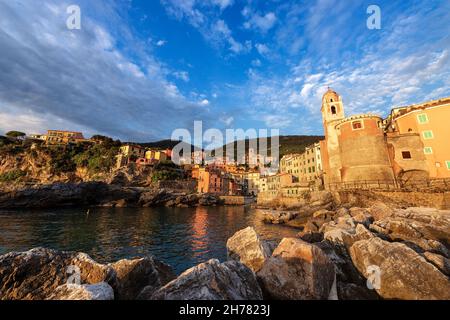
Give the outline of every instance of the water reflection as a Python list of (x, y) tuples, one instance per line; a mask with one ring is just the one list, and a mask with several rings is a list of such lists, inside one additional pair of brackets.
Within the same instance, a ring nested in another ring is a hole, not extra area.
[(226, 260), (226, 240), (236, 232), (248, 226), (253, 226), (263, 238), (279, 240), (283, 237), (295, 235), (297, 231), (286, 227), (265, 225), (258, 217), (258, 211), (244, 207), (219, 207), (201, 208), (145, 208), (141, 209), (123, 208), (103, 208), (91, 210), (88, 216), (84, 208), (40, 211), (0, 211), (0, 255), (12, 251), (23, 251), (40, 246), (63, 250), (86, 252), (99, 262), (105, 263), (122, 259), (152, 255), (172, 265), (177, 272), (181, 272), (190, 267), (213, 258)]

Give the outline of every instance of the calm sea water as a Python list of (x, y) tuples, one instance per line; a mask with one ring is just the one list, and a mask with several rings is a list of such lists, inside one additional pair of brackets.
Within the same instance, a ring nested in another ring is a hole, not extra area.
[(151, 255), (169, 264), (179, 273), (189, 268), (212, 258), (217, 258), (222, 261), (226, 260), (226, 241), (237, 231), (252, 225), (264, 239), (279, 240), (284, 237), (295, 235), (298, 231), (287, 227), (270, 225), (266, 225), (260, 220), (257, 210), (246, 207), (212, 207), (210, 208), (119, 208), (91, 209), (89, 216), (86, 209), (65, 209), (34, 211), (0, 211), (0, 255), (13, 251), (25, 251), (38, 246), (60, 250), (79, 251), (87, 253), (98, 262), (105, 263), (114, 262), (121, 259)]

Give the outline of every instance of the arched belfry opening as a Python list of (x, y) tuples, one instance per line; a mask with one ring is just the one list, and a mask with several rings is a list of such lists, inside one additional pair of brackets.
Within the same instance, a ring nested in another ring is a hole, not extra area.
[(337, 114), (337, 110), (335, 106), (332, 106), (331, 109), (331, 113), (332, 115), (336, 115)]

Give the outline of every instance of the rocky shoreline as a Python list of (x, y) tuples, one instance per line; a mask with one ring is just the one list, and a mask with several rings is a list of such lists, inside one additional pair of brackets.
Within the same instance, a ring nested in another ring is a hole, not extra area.
[(109, 184), (102, 182), (88, 182), (84, 183), (59, 183), (18, 188), (17, 189), (0, 191), (0, 209), (40, 209), (64, 207), (161, 207), (159, 206), (176, 207), (214, 206), (222, 204), (220, 198), (215, 196), (209, 195), (189, 194), (166, 189), (143, 188), (139, 187), (126, 187), (119, 185)]
[[(83, 253), (61, 252), (40, 248), (20, 253), (15, 252), (0, 256), (0, 299), (5, 300), (245, 300), (346, 300), (365, 299), (369, 300), (388, 299), (425, 300), (431, 299), (450, 300), (450, 212), (423, 208), (392, 209), (380, 202), (368, 208), (339, 208), (333, 211), (324, 209), (314, 212), (297, 238), (285, 238), (278, 243), (261, 239), (252, 227), (237, 232), (227, 241), (228, 261), (211, 260), (189, 269), (176, 277), (170, 266), (152, 257), (123, 260), (109, 264), (99, 264)], [(72, 283), (68, 267), (78, 271), (79, 282)]]

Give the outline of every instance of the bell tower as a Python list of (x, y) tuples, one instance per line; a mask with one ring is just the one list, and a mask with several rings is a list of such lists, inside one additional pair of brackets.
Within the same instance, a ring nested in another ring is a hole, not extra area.
[(344, 107), (341, 96), (330, 88), (328, 90), (324, 95), (322, 101), (322, 106), (321, 110), (325, 135), (325, 140), (326, 150), (324, 151), (326, 155), (324, 161), (324, 180), (326, 184), (331, 183), (337, 183), (341, 182), (341, 162), (339, 140), (339, 131), (335, 128), (339, 121), (345, 118)]
[(324, 95), (322, 101), (322, 106), (321, 110), (324, 123), (332, 121), (341, 120), (345, 118), (344, 105), (341, 96), (330, 88), (328, 90)]

